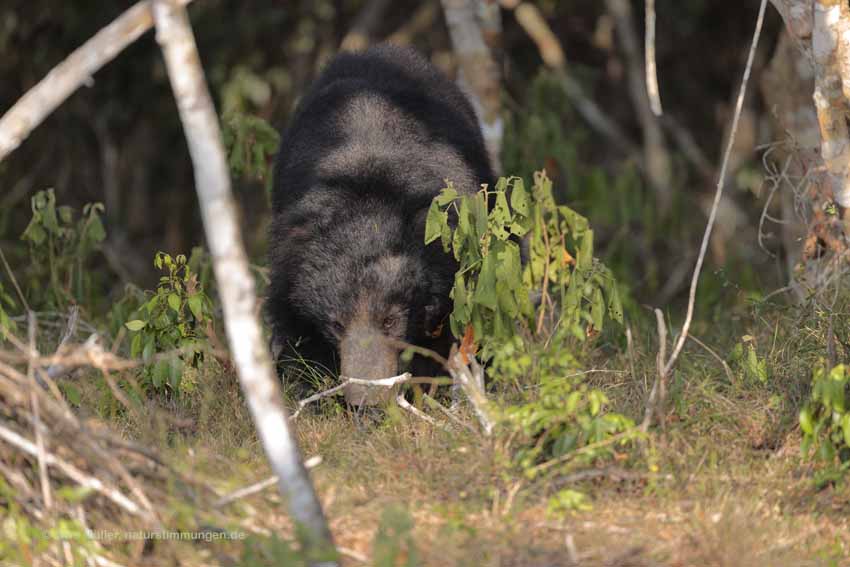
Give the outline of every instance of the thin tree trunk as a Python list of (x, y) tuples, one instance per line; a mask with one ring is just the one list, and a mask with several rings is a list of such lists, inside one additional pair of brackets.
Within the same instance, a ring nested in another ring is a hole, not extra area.
[(218, 120), (206, 83), (186, 10), (175, 0), (154, 0), (153, 9), (158, 41), (162, 48), (194, 167), (195, 181), (208, 243), (213, 257), (214, 269), (222, 300), (229, 344), (242, 387), (264, 448), (273, 470), (279, 479), (279, 488), (288, 499), (290, 512), (300, 529), (296, 530), (313, 565), (336, 565), (335, 560), (320, 561), (322, 557), (335, 557), (330, 531), (286, 418), (281, 392), (256, 314), (256, 295), (241, 237)]
[(499, 68), (488, 45), (483, 29), (486, 27), (491, 45), (496, 43), (492, 36), (498, 20), (498, 12), (493, 16), (493, 10), (498, 10), (498, 6), (487, 0), (441, 0), (454, 51), (459, 63), (458, 83), (469, 94), (477, 115), (494, 171), (501, 174), (501, 150), (504, 126), (501, 114), (501, 82)]

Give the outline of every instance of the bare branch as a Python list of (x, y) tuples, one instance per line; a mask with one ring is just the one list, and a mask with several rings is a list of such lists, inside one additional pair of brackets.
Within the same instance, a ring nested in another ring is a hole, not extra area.
[(762, 0), (749, 54), (737, 100), (731, 131), (727, 144), (721, 168), (719, 173), (716, 191), (691, 281), (686, 317), (680, 334), (669, 359), (660, 371), (662, 385), (674, 367), (686, 340), (693, 318), (697, 288), (708, 245), (724, 188), (724, 182), (731, 152), (735, 139), (750, 75), (763, 24), (767, 0)]
[[(241, 488), (222, 497), (213, 503), (213, 508), (219, 508), (238, 500), (260, 492), (277, 483), (279, 479), (275, 474), (263, 480), (242, 488)], [(321, 464), (322, 460), (321, 456), (316, 456), (308, 458), (304, 463), (305, 468), (311, 469)]]
[[(0, 260), (2, 260), (5, 270), (6, 270), (20, 300), (26, 312), (32, 312), (21, 289), (1, 248), (0, 249)], [(0, 136), (2, 136), (2, 130), (0, 130)], [(0, 157), (0, 161), (2, 161), (2, 157)]]
[[(47, 465), (55, 467), (68, 477), (82, 486), (98, 492), (129, 513), (136, 516), (146, 516), (146, 514), (138, 505), (116, 489), (105, 485), (100, 479), (86, 474), (69, 463), (49, 452), (45, 452), (44, 459)], [(38, 449), (36, 445), (4, 426), (0, 425), (0, 438), (12, 445), (35, 457), (38, 457)]]
[(667, 212), (672, 203), (671, 175), (672, 175), (671, 161), (662, 130), (656, 116), (653, 112), (646, 82), (649, 71), (644, 69), (644, 62), (640, 55), (640, 50), (634, 25), (630, 0), (606, 0), (609, 11), (616, 23), (616, 30), (624, 53), (628, 68), (628, 83), (630, 96), (643, 132), (645, 171), (648, 180), (655, 192), (658, 205), (663, 214)]
[(655, 0), (646, 0), (645, 5), (645, 61), (646, 83), (651, 109), (656, 116), (661, 116), (663, 112), (660, 96), (657, 73), (655, 42), (656, 38), (656, 19)]
[(375, 30), (382, 21), (384, 14), (391, 3), (391, 0), (369, 0), (364, 6), (356, 18), (351, 28), (342, 40), (340, 50), (355, 51), (362, 50), (368, 47), (371, 42)]
[(409, 403), (404, 397), (403, 393), (400, 393), (396, 398), (397, 405), (411, 414), (435, 427), (448, 431), (449, 429), (444, 424), (440, 424), (435, 420)]
[(34, 361), (38, 356), (36, 348), (37, 320), (33, 311), (28, 311), (28, 338), (30, 353), (30, 358), (27, 370), (27, 376), (30, 388), (30, 399), (33, 421), (33, 426), (36, 442), (39, 473), (39, 480), (45, 509), (49, 511), (53, 505), (46, 460), (46, 453), (44, 435), (45, 428), (42, 422), (40, 407), (37, 391), (38, 386), (36, 382)]
[(264, 343), (256, 309), (256, 291), (242, 242), (218, 120), (202, 69), (194, 38), (185, 9), (175, 0), (154, 0), (153, 15), (157, 31), (156, 38), (162, 49), (194, 167), (195, 180), (203, 221), (223, 305), (228, 340), (243, 391), (271, 467), (278, 477), (280, 490), (287, 498), (291, 515), (300, 526), (301, 544), (310, 555), (323, 554), (333, 549), (332, 537), (318, 499), (303, 463), (293, 435), (288, 425), (280, 388), (268, 350)]
[(495, 425), (495, 421), (490, 405), (483, 388), (483, 369), (477, 362), (473, 356), (469, 356), (468, 363), (464, 361), (463, 353), (458, 349), (457, 345), (453, 345), (447, 369), (456, 383), (460, 385), (473, 407), (483, 430), (486, 436), (491, 435)]
[(305, 398), (299, 401), (297, 409), (290, 419), (295, 420), (306, 406), (323, 398), (337, 395), (344, 390), (347, 385), (354, 384), (370, 387), (392, 388), (398, 385), (412, 381), (412, 375), (406, 372), (400, 375), (392, 377), (380, 379), (370, 379), (344, 378), (342, 382), (336, 386)]
[[(94, 74), (140, 36), (153, 26), (150, 2), (146, 0), (137, 3), (100, 31), (49, 72), (47, 76), (28, 92), (0, 118), (0, 161), (17, 148), (40, 123), (81, 86), (90, 83)], [(174, 0), (182, 7), (192, 0)]]

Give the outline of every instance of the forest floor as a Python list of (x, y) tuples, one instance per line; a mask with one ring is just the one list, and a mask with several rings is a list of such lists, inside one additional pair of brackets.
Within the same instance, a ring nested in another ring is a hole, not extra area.
[[(800, 434), (795, 417), (810, 371), (783, 361), (791, 352), (766, 353), (772, 387), (752, 382), (735, 366), (728, 374), (711, 354), (695, 345), (687, 349), (671, 386), (666, 423), (637, 445), (596, 468), (583, 468), (565, 476), (529, 480), (511, 462), (502, 445), (461, 428), (449, 432), (394, 410), (377, 419), (356, 416), (329, 400), (298, 417), (296, 428), (304, 458), (321, 457), (312, 473), (344, 565), (500, 566), (701, 566), (850, 566), (850, 488), (846, 482), (814, 482), (815, 466), (800, 457)], [(153, 417), (117, 418), (117, 424), (130, 436), (159, 447), (179, 470), (224, 494), (262, 480), (271, 474), (255, 436), (233, 372), (218, 367), (196, 378), (205, 385), (191, 407), (172, 408), (176, 416), (190, 418), (187, 428), (158, 427)], [(198, 523), (252, 535), (248, 542), (161, 542), (128, 552), (144, 565), (238, 565), (299, 564), (284, 541), (293, 541), (293, 528), (274, 486), (217, 509), (189, 508), (176, 512)], [(642, 414), (642, 399), (652, 378), (652, 358), (649, 346), (631, 376), (624, 354), (597, 360), (603, 369), (594, 380), (610, 396), (614, 409), (637, 418)], [(553, 513), (546, 506), (554, 491), (573, 487), (588, 499), (574, 511)], [(799, 376), (783, 386), (790, 372)], [(96, 399), (95, 390), (82, 397)]]

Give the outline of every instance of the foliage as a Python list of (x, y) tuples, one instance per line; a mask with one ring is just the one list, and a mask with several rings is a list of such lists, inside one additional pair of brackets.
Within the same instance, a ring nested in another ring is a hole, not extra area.
[(94, 252), (98, 250), (106, 235), (101, 218), (104, 209), (102, 203), (89, 203), (84, 206), (80, 217), (76, 219), (72, 209), (67, 206), (57, 206), (53, 190), (49, 189), (37, 193), (31, 200), (32, 218), (20, 238), (29, 244), (30, 261), (27, 286), (28, 299), (33, 308), (44, 306), (60, 309), (71, 303), (91, 304), (94, 298), (91, 272), (86, 269), (88, 260)]
[(848, 395), (849, 369), (843, 363), (829, 370), (822, 361), (813, 369), (812, 390), (809, 402), (800, 410), (799, 419), (803, 437), (801, 450), (804, 457), (814, 457), (831, 469), (837, 462), (839, 471), (846, 471), (850, 466), (850, 399)]
[(276, 129), (265, 120), (259, 117), (240, 112), (233, 112), (223, 115), (223, 138), (228, 156), (228, 161), (231, 172), (234, 176), (258, 180), (265, 183), (266, 193), (271, 194), (273, 177), (271, 163), (280, 143), (280, 136)]
[[(450, 320), (453, 335), (468, 340), (469, 328), (482, 346), (482, 358), (490, 360), (489, 374), (494, 382), (514, 386), (516, 392), (524, 392), (521, 401), (502, 410), (508, 429), (517, 435), (516, 461), (531, 477), (543, 461), (557, 462), (572, 454), (589, 462), (611, 454), (613, 436), (633, 429), (633, 421), (619, 414), (604, 412), (608, 399), (602, 391), (588, 387), (572, 347), (598, 334), (607, 318), (622, 323), (622, 310), (616, 283), (610, 271), (593, 257), (593, 233), (586, 219), (568, 207), (555, 205), (546, 172), (537, 172), (530, 193), (520, 177), (501, 178), (492, 191), (485, 188), (472, 196), (459, 195), (450, 184), (432, 203), (426, 222), (426, 244), (440, 239), (446, 252), (452, 251), (459, 264), (452, 293), (454, 308)], [(523, 268), (517, 238), (528, 237), (529, 257)], [(536, 309), (528, 298), (534, 293), (541, 298)]]
[[(603, 391), (589, 387), (586, 381), (587, 375), (570, 352), (563, 335), (556, 335), (555, 341), (549, 342), (526, 340), (518, 336), (502, 343), (495, 349), (489, 372), (494, 380), (530, 385), (534, 390), (525, 399), (508, 407), (504, 411), (510, 430), (518, 434), (518, 447), (515, 453), (516, 462), (532, 478), (542, 467), (547, 468), (556, 461), (576, 460), (586, 463), (613, 455), (615, 445), (628, 442), (632, 437), (627, 433), (635, 426), (632, 420), (620, 414), (605, 411), (610, 401)], [(613, 437), (619, 434), (626, 434), (619, 438)]]
[[(593, 258), (593, 236), (586, 219), (566, 206), (556, 206), (551, 193), (551, 182), (543, 171), (535, 173), (531, 194), (526, 190), (522, 179), (517, 177), (501, 178), (492, 190), (484, 188), (473, 196), (459, 195), (451, 184), (434, 199), (427, 215), (425, 242), (430, 243), (440, 239), (446, 253), (451, 250), (459, 265), (451, 295), (455, 305), (449, 321), (453, 334), (459, 338), (471, 327), (477, 340), (500, 341), (511, 337), (516, 331), (516, 320), (524, 327), (540, 330), (544, 316), (548, 314), (581, 340), (602, 330), (606, 313), (612, 319), (622, 323), (622, 309), (616, 284), (609, 270)], [(523, 269), (518, 241), (529, 232), (530, 259)], [(536, 311), (529, 298), (533, 294), (540, 294), (541, 302)]]
[(144, 375), (148, 384), (157, 390), (167, 388), (175, 392), (191, 391), (195, 385), (183, 378), (185, 364), (196, 369), (203, 356), (203, 348), (207, 342), (207, 333), (212, 333), (213, 314), (213, 304), (200, 284), (196, 273), (190, 267), (184, 254), (173, 258), (168, 254), (159, 252), (155, 255), (154, 266), (167, 272), (160, 279), (157, 289), (148, 293), (149, 297), (133, 314), (125, 326), (132, 334), (130, 348), (132, 357), (141, 356), (146, 363), (151, 362), (155, 354), (178, 349), (182, 351), (178, 356), (160, 358), (145, 368)]
[(731, 358), (733, 362), (737, 362), (743, 370), (745, 375), (750, 381), (765, 384), (768, 380), (767, 360), (758, 356), (756, 349), (754, 336), (744, 335), (740, 342), (736, 344), (731, 354)]

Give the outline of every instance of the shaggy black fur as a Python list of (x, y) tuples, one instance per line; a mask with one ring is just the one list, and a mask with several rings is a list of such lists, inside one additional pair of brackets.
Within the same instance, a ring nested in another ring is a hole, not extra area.
[(494, 178), (474, 111), (460, 89), (412, 49), (381, 45), (360, 53), (345, 53), (332, 60), (301, 102), (288, 128), (284, 131), (276, 165), (272, 223), (269, 239), (270, 288), (267, 306), (276, 346), (295, 346), (303, 356), (335, 369), (338, 346), (356, 310), (366, 304), (375, 326), (385, 334), (444, 352), (448, 345), (448, 324), (439, 339), (433, 336), (452, 308), (448, 296), (457, 264), (443, 252), (439, 243), (424, 246), (424, 223), (428, 206), (449, 179), (459, 191), (471, 193)]

